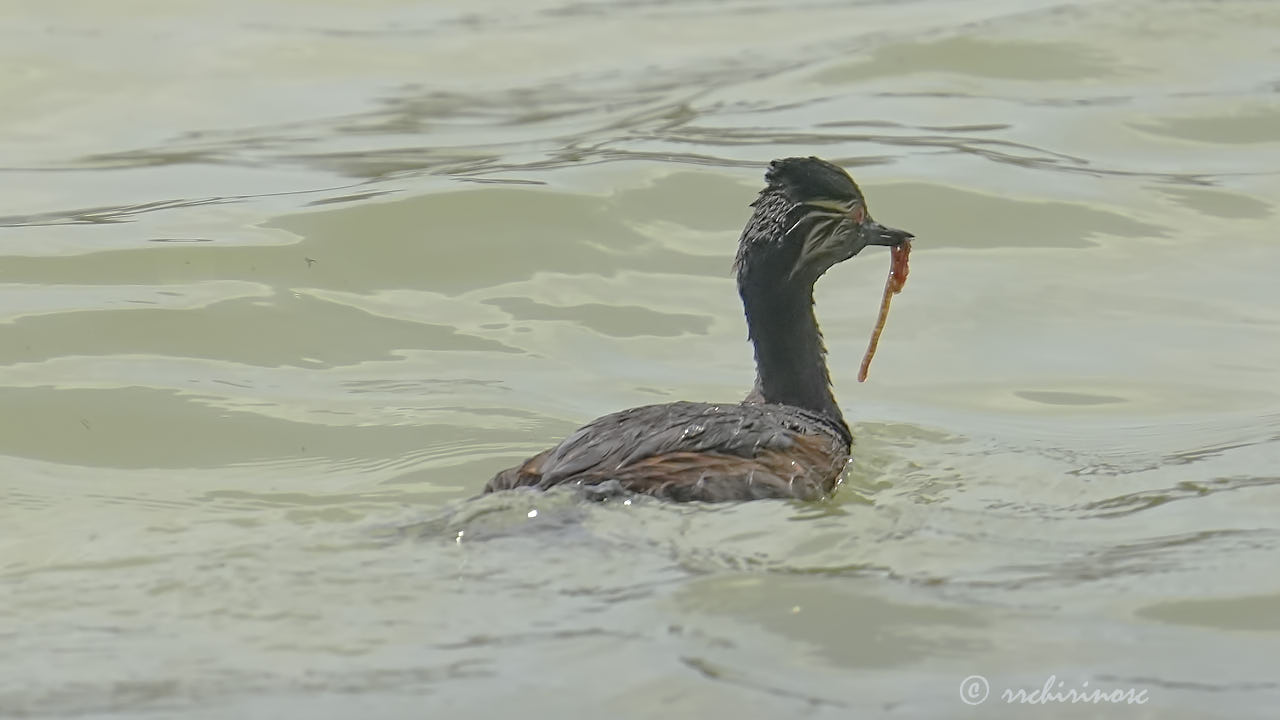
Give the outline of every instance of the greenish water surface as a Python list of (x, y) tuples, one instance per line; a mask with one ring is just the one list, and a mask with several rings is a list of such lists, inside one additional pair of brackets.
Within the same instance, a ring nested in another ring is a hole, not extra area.
[[(159, 3), (66, 1), (0, 7), (0, 717), (152, 718), (664, 717), (1273, 718), (1280, 709), (1280, 244), (1280, 4), (1244, 0), (1073, 2), (444, 1)], [(736, 401), (750, 386), (754, 369), (729, 264), (768, 159), (814, 153), (851, 169), (878, 219), (917, 234), (910, 282), (897, 300), (868, 383), (855, 382), (889, 258), (873, 250), (834, 270), (817, 289), (837, 394), (858, 438), (845, 484), (831, 502), (704, 506), (582, 501), (566, 493), (475, 497), (487, 478), (600, 413), (676, 399)], [(1142, 692), (1145, 703), (1009, 703), (1002, 694), (1043, 688)]]

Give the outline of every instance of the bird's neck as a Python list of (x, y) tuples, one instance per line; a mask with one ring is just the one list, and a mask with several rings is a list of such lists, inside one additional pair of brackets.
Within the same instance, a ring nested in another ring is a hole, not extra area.
[(748, 400), (789, 405), (820, 414), (842, 428), (847, 426), (832, 393), (826, 359), (826, 351), (814, 313), (812, 287), (789, 287), (750, 285), (745, 284), (740, 287), (757, 366), (757, 381)]

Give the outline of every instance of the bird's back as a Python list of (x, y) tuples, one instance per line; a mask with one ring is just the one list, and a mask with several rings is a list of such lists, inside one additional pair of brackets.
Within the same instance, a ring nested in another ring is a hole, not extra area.
[(485, 493), (525, 486), (543, 489), (567, 483), (591, 486), (615, 480), (626, 490), (678, 501), (719, 501), (776, 498), (818, 499), (832, 491), (848, 459), (850, 440), (845, 428), (822, 416), (786, 405), (749, 403), (723, 404), (679, 402), (640, 407), (604, 416), (583, 427), (552, 448), (498, 474), (485, 486)]

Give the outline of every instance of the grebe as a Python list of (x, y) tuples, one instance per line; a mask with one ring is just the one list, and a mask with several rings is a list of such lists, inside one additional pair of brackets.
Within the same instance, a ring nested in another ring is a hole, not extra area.
[(895, 247), (914, 238), (910, 233), (881, 225), (870, 218), (862, 192), (849, 175), (834, 164), (811, 157), (774, 160), (765, 174), (766, 186), (751, 205), (755, 209), (741, 236), (734, 267), (758, 370), (754, 387), (741, 403), (720, 404), (681, 402), (640, 407), (603, 416), (582, 427), (559, 444), (495, 475), (485, 486), (486, 493), (520, 487), (543, 489), (565, 484), (592, 486), (615, 480), (626, 491), (678, 501), (730, 501), (769, 498), (821, 499), (833, 491), (850, 456), (852, 435), (833, 396), (822, 337), (813, 312), (813, 284), (832, 266), (852, 257), (868, 245)]

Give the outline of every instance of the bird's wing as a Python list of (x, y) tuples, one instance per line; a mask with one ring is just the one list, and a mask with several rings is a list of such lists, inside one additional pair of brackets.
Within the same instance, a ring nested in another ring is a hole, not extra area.
[(843, 440), (815, 420), (798, 415), (794, 408), (759, 404), (715, 404), (681, 402), (635, 408), (598, 418), (569, 436), (555, 447), (497, 475), (487, 486), (487, 492), (529, 485), (544, 489), (570, 481), (591, 485), (615, 479), (628, 490), (677, 499), (753, 499), (763, 497), (817, 497), (828, 491), (848, 455)]
[(611, 471), (621, 469), (651, 458), (676, 453), (706, 453), (750, 459), (764, 450), (786, 450), (793, 445), (792, 432), (763, 406), (739, 405), (720, 405), (682, 402), (641, 407), (601, 417), (578, 430), (550, 452), (542, 463), (542, 486), (554, 485), (570, 476), (589, 471)]

